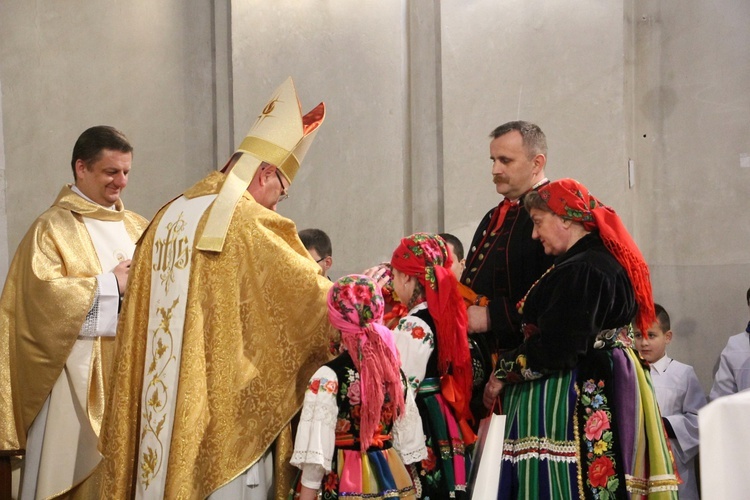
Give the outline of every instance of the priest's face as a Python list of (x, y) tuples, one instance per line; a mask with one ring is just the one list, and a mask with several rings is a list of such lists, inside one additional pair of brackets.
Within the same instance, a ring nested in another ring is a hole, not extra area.
[(120, 198), (121, 193), (125, 188), (128, 182), (128, 175), (130, 171), (132, 162), (132, 154), (114, 150), (103, 149), (98, 158), (89, 165), (79, 158), (75, 163), (76, 179), (75, 185), (80, 189), (82, 193), (95, 202), (106, 207), (114, 205)]
[(532, 239), (537, 239), (542, 243), (545, 253), (549, 255), (560, 255), (567, 251), (571, 245), (571, 236), (569, 230), (570, 222), (564, 220), (560, 217), (550, 212), (534, 208), (530, 210), (530, 216), (534, 224), (532, 234)]
[(543, 178), (543, 168), (546, 161), (544, 155), (529, 155), (523, 143), (523, 138), (518, 131), (514, 130), (492, 140), (490, 144), (490, 158), (492, 162), (492, 173), (497, 192), (511, 200), (516, 200), (533, 187), (535, 183)]

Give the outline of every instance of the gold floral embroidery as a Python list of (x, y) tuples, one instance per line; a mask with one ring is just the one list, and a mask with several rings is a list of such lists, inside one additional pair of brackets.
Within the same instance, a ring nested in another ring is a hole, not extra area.
[(144, 424), (141, 436), (141, 446), (147, 436), (151, 434), (159, 449), (147, 445), (141, 456), (141, 478), (146, 490), (164, 464), (162, 459), (164, 447), (160, 436), (167, 418), (167, 388), (162, 376), (169, 364), (176, 359), (173, 353), (174, 345), (170, 324), (173, 316), (172, 312), (179, 302), (178, 296), (169, 308), (160, 307), (156, 309), (161, 318), (159, 326), (152, 332), (153, 338), (152, 350), (150, 354), (151, 360), (147, 374), (150, 378), (146, 386), (146, 403), (143, 409), (142, 418)]

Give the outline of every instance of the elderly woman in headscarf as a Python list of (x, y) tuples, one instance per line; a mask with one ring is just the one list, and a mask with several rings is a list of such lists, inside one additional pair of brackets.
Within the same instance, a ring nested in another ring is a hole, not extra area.
[(571, 178), (551, 182), (526, 196), (524, 202), (534, 224), (532, 237), (540, 240), (546, 253), (557, 256), (555, 262), (519, 303), (525, 340), (517, 349), (501, 354), (495, 372), (485, 389), (484, 402), (488, 408), (504, 388), (503, 407), (507, 417), (498, 498), (677, 498), (677, 480), (648, 371), (632, 347), (632, 331), (629, 326), (634, 319), (643, 332), (654, 320), (653, 300), (647, 264), (617, 214), (590, 194), (586, 187)]
[(415, 498), (415, 488), (405, 464), (424, 459), (427, 455), (421, 436), (422, 428), (414, 398), (399, 367), (400, 363), (392, 333), (383, 323), (384, 300), (380, 288), (372, 278), (360, 275), (349, 275), (336, 280), (328, 295), (328, 310), (330, 323), (341, 332), (341, 355), (317, 370), (311, 379), (305, 395), (291, 464), (303, 470), (295, 490), (295, 498), (306, 500), (316, 498), (320, 489), (323, 498)]
[(411, 466), (420, 498), (464, 498), (466, 494), (467, 463), (464, 448), (475, 440), (468, 422), (471, 418), (469, 403), (471, 397), (472, 369), (466, 327), (467, 323), (466, 308), (457, 287), (458, 283), (451, 269), (452, 262), (444, 240), (436, 234), (417, 233), (403, 239), (392, 255), (393, 288), (409, 311), (399, 322), (393, 332), (402, 362), (402, 368), (412, 386), (417, 392), (416, 399), (423, 425), (429, 458)]

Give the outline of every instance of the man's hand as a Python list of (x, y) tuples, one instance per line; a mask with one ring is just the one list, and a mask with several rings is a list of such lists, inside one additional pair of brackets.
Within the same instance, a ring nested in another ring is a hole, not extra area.
[(487, 307), (471, 305), (467, 308), (468, 324), (468, 332), (473, 333), (484, 332), (490, 330), (489, 311)]
[(483, 395), (483, 402), (484, 406), (488, 409), (492, 409), (494, 403), (499, 394), (504, 386), (503, 382), (496, 378), (493, 373), (493, 375), (491, 375), (489, 380), (485, 387)]
[(121, 261), (114, 269), (113, 272), (117, 280), (118, 285), (118, 289), (120, 296), (124, 295), (127, 288), (129, 271), (131, 263), (131, 260)]

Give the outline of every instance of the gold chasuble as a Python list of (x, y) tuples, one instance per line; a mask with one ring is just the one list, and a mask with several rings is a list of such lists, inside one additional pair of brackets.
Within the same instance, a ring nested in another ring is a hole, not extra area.
[[(20, 243), (10, 268), (0, 302), (0, 450), (25, 450), (27, 443), (28, 431), (64, 370), (94, 300), (97, 288), (97, 275), (110, 270), (103, 270), (86, 221), (122, 222), (133, 246), (148, 221), (136, 214), (125, 210), (120, 200), (112, 210), (85, 200), (66, 186), (61, 191), (53, 205), (36, 220)], [(114, 342), (111, 337), (104, 339), (100, 337), (93, 340), (87, 354), (92, 360), (85, 399), (87, 407), (82, 408), (94, 433), (99, 433)], [(67, 450), (68, 455), (75, 458), (75, 450)]]
[[(101, 435), (103, 491), (108, 498), (149, 497), (157, 476), (163, 477), (159, 496), (166, 498), (204, 498), (248, 469), (276, 442), (288, 440), (288, 424), (301, 405), (310, 375), (329, 359), (328, 346), (334, 332), (327, 320), (326, 294), (331, 285), (303, 247), (293, 222), (260, 205), (246, 191), (234, 207), (221, 252), (196, 249), (211, 209), (202, 211), (194, 234), (177, 220), (187, 220), (187, 209), (179, 219), (174, 209), (162, 223), (174, 201), (166, 206), (156, 216), (138, 246), (130, 272), (129, 292), (123, 305), (117, 336), (116, 368)], [(218, 193), (228, 176), (214, 171), (183, 194), (189, 200)], [(154, 296), (165, 297), (165, 290), (152, 290), (152, 277), (159, 288), (163, 288), (187, 266), (186, 291), (153, 308)], [(171, 361), (177, 365), (176, 388), (169, 378), (155, 376)], [(277, 483), (277, 496), (285, 496), (290, 486), (287, 479)], [(171, 311), (184, 306), (184, 319), (177, 325)], [(149, 311), (156, 311), (162, 320), (149, 326)], [(175, 355), (173, 341), (182, 344), (179, 356)]]

